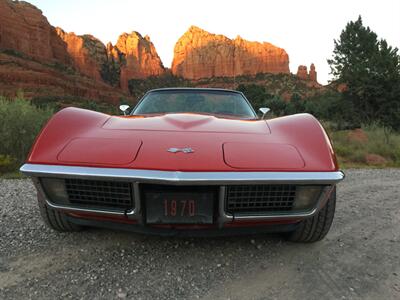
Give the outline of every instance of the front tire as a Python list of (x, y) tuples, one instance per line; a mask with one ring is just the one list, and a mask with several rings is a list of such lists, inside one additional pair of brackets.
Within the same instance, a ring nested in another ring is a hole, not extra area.
[(289, 241), (296, 242), (310, 243), (314, 242), (319, 241), (324, 238), (327, 234), (331, 226), (334, 216), (336, 204), (336, 188), (335, 186), (326, 204), (317, 214), (310, 218), (303, 220), (295, 231), (289, 233), (287, 237)]
[(71, 223), (68, 219), (65, 213), (55, 210), (51, 208), (43, 201), (39, 200), (39, 207), (41, 216), (44, 221), (48, 227), (52, 228), (54, 230), (61, 232), (74, 232), (82, 230), (82, 227), (78, 225)]

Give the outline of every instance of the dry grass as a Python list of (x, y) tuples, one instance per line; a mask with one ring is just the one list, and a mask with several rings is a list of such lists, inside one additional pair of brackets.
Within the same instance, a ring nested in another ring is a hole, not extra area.
[[(387, 133), (384, 128), (376, 125), (370, 125), (368, 126), (363, 126), (362, 128), (368, 138), (366, 142), (362, 142), (349, 138), (349, 130), (337, 131), (329, 132), (331, 138), (339, 161), (342, 167), (400, 167), (400, 134), (393, 132)], [(373, 154), (378, 155), (384, 158), (387, 162), (376, 164), (368, 163), (366, 156), (369, 154)]]

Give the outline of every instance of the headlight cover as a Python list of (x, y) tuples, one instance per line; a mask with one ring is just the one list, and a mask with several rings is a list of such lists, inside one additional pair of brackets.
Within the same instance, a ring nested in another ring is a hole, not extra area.
[(297, 186), (296, 197), (293, 206), (293, 210), (302, 211), (306, 211), (310, 210), (315, 207), (316, 203), (318, 200), (321, 194), (323, 187), (324, 186)]
[(69, 204), (69, 198), (66, 189), (65, 179), (53, 178), (42, 178), (40, 179), (43, 189), (50, 201), (56, 204), (64, 205)]

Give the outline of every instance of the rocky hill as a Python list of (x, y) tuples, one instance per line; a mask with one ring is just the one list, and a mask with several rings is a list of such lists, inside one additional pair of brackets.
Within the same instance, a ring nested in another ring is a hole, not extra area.
[(165, 69), (149, 36), (142, 37), (139, 32), (133, 32), (129, 34), (125, 33), (120, 35), (114, 48), (112, 48), (111, 53), (113, 53), (114, 59), (118, 61), (121, 66), (121, 71), (120, 84), (121, 88), (127, 91), (128, 89), (128, 80), (136, 78), (143, 78), (160, 75), (164, 73)]
[(193, 25), (177, 42), (174, 49), (174, 57), (172, 65), (172, 74), (189, 79), (195, 79), (217, 77), (230, 77), (240, 75), (254, 75), (258, 73), (289, 73), (289, 57), (285, 50), (268, 43), (251, 42), (243, 39), (239, 36), (232, 40), (222, 35), (218, 35), (210, 33)]
[[(132, 92), (132, 81), (139, 82), (147, 78), (161, 77), (156, 82), (163, 83), (170, 74), (179, 79), (170, 81), (193, 86), (209, 86), (234, 87), (242, 81), (246, 82), (258, 74), (289, 74), (289, 57), (285, 50), (266, 42), (250, 42), (239, 37), (230, 39), (222, 35), (213, 34), (194, 26), (190, 27), (186, 33), (177, 41), (174, 51), (174, 57), (171, 70), (165, 68), (153, 44), (148, 36), (142, 36), (139, 32), (124, 33), (119, 36), (117, 43), (104, 45), (100, 40), (89, 34), (81, 35), (66, 32), (62, 29), (52, 27), (37, 7), (23, 1), (0, 0), (0, 95), (13, 96), (21, 89), (27, 98), (42, 97), (74, 97), (118, 103), (122, 98), (128, 99), (138, 93)], [(291, 81), (299, 79), (300, 85), (314, 89), (320, 87), (316, 80), (315, 66), (311, 65), (309, 73), (306, 67), (300, 66), (297, 76), (291, 77)], [(265, 80), (272, 80), (270, 76), (264, 76), (263, 85)]]
[(69, 56), (66, 50), (65, 44), (60, 39), (52, 26), (48, 23), (47, 19), (43, 16), (41, 11), (34, 6), (26, 2), (20, 1), (0, 0), (0, 49), (11, 49), (15, 51), (23, 53), (35, 59), (43, 61), (52, 62), (56, 61), (65, 64), (69, 64), (70, 60)]
[(115, 47), (110, 43), (106, 46), (98, 39), (90, 35), (77, 35), (51, 26), (40, 10), (26, 2), (20, 1), (0, 0), (0, 94), (11, 96), (21, 89), (28, 98), (44, 96), (69, 96), (114, 102), (130, 96), (128, 92), (128, 80), (135, 78), (145, 78), (151, 75), (158, 75), (164, 73), (164, 67), (149, 37), (142, 37), (138, 32), (125, 33), (120, 36)]
[(101, 72), (101, 66), (107, 63), (108, 59), (106, 49), (101, 41), (90, 35), (78, 36), (74, 33), (68, 33), (64, 32), (61, 28), (56, 28), (56, 32), (65, 44), (69, 55), (72, 60), (72, 64), (80, 73), (97, 81), (102, 81)]
[(155, 76), (163, 74), (165, 70), (163, 65), (153, 45), (148, 36), (142, 37), (139, 32), (125, 33), (120, 35), (115, 46), (110, 43), (106, 46), (99, 40), (91, 35), (86, 35), (78, 36), (74, 33), (66, 33), (61, 28), (57, 28), (57, 33), (61, 39), (65, 42), (69, 54), (72, 59), (74, 67), (84, 75), (98, 81), (102, 81), (117, 87), (121, 87), (123, 91), (128, 91), (128, 80), (133, 79), (141, 79), (150, 76)]

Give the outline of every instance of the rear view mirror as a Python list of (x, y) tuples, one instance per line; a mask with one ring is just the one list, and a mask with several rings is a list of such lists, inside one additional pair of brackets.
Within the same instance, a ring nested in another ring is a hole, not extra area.
[(270, 108), (260, 108), (259, 110), (262, 114), (262, 115), (261, 119), (265, 119), (265, 115), (270, 111)]
[(124, 114), (125, 116), (127, 114), (127, 110), (131, 107), (128, 105), (120, 105), (119, 108)]

